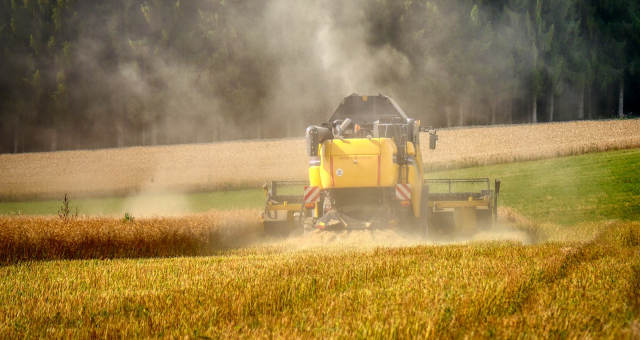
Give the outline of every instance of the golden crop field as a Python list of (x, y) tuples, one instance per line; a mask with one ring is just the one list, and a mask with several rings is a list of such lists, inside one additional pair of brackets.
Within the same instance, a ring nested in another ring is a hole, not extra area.
[[(207, 144), (142, 147), (102, 150), (0, 155), (0, 198), (59, 197), (66, 192), (76, 196), (100, 194), (119, 194), (148, 191), (176, 190), (183, 191), (216, 189), (231, 186), (257, 186), (270, 179), (304, 179), (307, 171), (307, 160), (303, 139), (284, 139), (280, 140), (244, 141)], [(427, 149), (428, 144), (424, 135), (422, 143), (424, 161), (428, 169), (439, 169), (545, 158), (591, 152), (640, 147), (640, 120), (616, 120), (612, 121), (589, 121), (524, 125), (468, 128), (441, 130), (437, 149), (433, 151)]]
[(215, 251), (247, 245), (262, 235), (262, 227), (259, 217), (259, 211), (249, 209), (245, 210), (217, 211), (180, 217), (133, 218), (129, 220), (124, 218), (102, 217), (78, 217), (60, 218), (56, 216), (0, 216), (0, 264), (5, 264), (33, 260), (140, 257), (156, 257), (210, 255)]
[[(548, 239), (538, 239), (536, 244), (523, 245), (518, 242), (477, 241), (470, 244), (432, 245), (415, 241), (411, 247), (389, 247), (342, 242), (338, 236), (302, 246), (298, 239), (282, 241), (259, 241), (248, 247), (224, 250), (230, 243), (217, 243), (225, 228), (231, 228), (226, 242), (246, 237), (234, 230), (241, 224), (215, 225), (217, 219), (244, 217), (244, 213), (227, 215), (198, 216), (175, 219), (144, 219), (133, 223), (119, 220), (85, 219), (64, 222), (45, 218), (10, 217), (2, 219), (2, 229), (12, 225), (28, 230), (27, 236), (9, 235), (20, 242), (42, 242), (32, 248), (44, 247), (63, 258), (108, 258), (124, 256), (129, 259), (95, 260), (21, 261), (0, 268), (0, 338), (42, 337), (107, 337), (187, 337), (326, 338), (489, 337), (636, 338), (640, 336), (640, 222), (595, 223), (574, 227)], [(501, 213), (519, 229), (537, 229), (511, 210)], [(214, 256), (143, 259), (161, 253), (167, 255), (196, 255), (208, 244)], [(73, 246), (100, 241), (104, 256)], [(69, 238), (66, 245), (52, 243), (56, 235)], [(130, 251), (122, 253), (108, 251), (109, 246)], [(216, 241), (207, 243), (206, 239), (213, 229)], [(36, 258), (47, 252), (43, 251), (27, 255)], [(553, 235), (548, 225), (544, 235)], [(184, 242), (184, 236), (197, 242)], [(183, 232), (186, 226), (196, 231)], [(241, 232), (253, 232), (249, 226)], [(60, 252), (66, 246), (71, 253)]]
[[(57, 216), (0, 216), (0, 264), (9, 264), (34, 260), (76, 259), (185, 256), (211, 255), (223, 250), (260, 244), (274, 244), (273, 240), (264, 237), (259, 210), (246, 209), (244, 210), (212, 211), (206, 213), (169, 217), (135, 218), (130, 219), (109, 217), (75, 217), (61, 218)], [(391, 230), (379, 230), (374, 232), (356, 231), (300, 235), (283, 240), (276, 239), (275, 245), (292, 249), (303, 249), (330, 245), (334, 246), (363, 248), (422, 245), (428, 243), (420, 237)], [(500, 214), (505, 220), (503, 224), (516, 225), (517, 229), (500, 229), (501, 234), (507, 239), (527, 243), (538, 242), (539, 236), (531, 231), (534, 224), (510, 208), (501, 208)], [(478, 234), (475, 240), (500, 238), (498, 234)], [(440, 244), (442, 240), (429, 240), (430, 244)], [(464, 239), (457, 242), (470, 241)], [(444, 243), (454, 242), (449, 240)]]

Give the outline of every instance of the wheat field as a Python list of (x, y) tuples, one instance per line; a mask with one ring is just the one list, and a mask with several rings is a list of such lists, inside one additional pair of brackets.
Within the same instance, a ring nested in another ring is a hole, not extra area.
[(237, 247), (246, 246), (262, 236), (262, 227), (258, 210), (248, 209), (246, 210), (214, 211), (185, 216), (142, 218), (85, 217), (31, 216), (0, 216), (0, 264), (16, 263), (21, 261), (65, 259), (92, 259), (143, 257), (189, 256), (210, 255), (217, 251)]
[[(228, 187), (257, 186), (270, 179), (305, 179), (307, 168), (304, 139), (292, 139), (243, 141), (205, 144), (141, 147), (84, 151), (67, 151), (47, 153), (13, 154), (0, 154), (0, 198), (13, 199), (40, 197), (59, 197), (67, 192), (75, 196), (122, 194), (151, 191), (179, 191), (212, 190)], [(427, 136), (422, 136), (422, 150), (426, 169), (439, 169), (545, 158), (589, 152), (640, 147), (640, 120), (617, 120), (613, 121), (589, 121), (506, 126), (464, 128), (440, 130), (437, 150), (428, 150)]]
[[(243, 209), (223, 211), (210, 211), (205, 213), (166, 217), (152, 217), (132, 218), (72, 216), (64, 218), (56, 216), (0, 216), (0, 265), (37, 260), (134, 258), (155, 257), (192, 256), (214, 255), (221, 251), (237, 248), (256, 246), (272, 246), (283, 249), (300, 250), (329, 247), (365, 249), (380, 247), (399, 247), (458, 243), (462, 244), (475, 241), (504, 240), (529, 244), (543, 242), (551, 237), (543, 232), (549, 228), (541, 228), (512, 209), (500, 207), (501, 227), (469, 237), (452, 239), (425, 239), (422, 235), (408, 234), (399, 230), (353, 231), (333, 232), (329, 233), (318, 231), (306, 234), (294, 235), (284, 239), (270, 237), (264, 234), (260, 213), (258, 209)], [(554, 230), (554, 240), (562, 234)]]
[(524, 161), (582, 154), (592, 152), (610, 151), (640, 147), (640, 120), (618, 120), (614, 121), (583, 121), (548, 123), (542, 124), (468, 128), (453, 129), (440, 131), (437, 150), (429, 150), (424, 146), (428, 146), (427, 136), (423, 134), (421, 143), (424, 162), (427, 169), (445, 169)]
[(586, 239), (571, 240), (571, 232), (563, 242), (547, 242), (526, 246), (513, 242), (475, 242), (469, 245), (393, 247), (330, 247), (292, 248), (287, 244), (260, 244), (241, 249), (216, 251), (215, 256), (136, 259), (53, 261), (24, 261), (0, 268), (0, 338), (44, 337), (49, 338), (129, 338), (133, 337), (206, 338), (491, 338), (638, 338), (640, 334), (640, 223), (594, 223), (592, 235)]

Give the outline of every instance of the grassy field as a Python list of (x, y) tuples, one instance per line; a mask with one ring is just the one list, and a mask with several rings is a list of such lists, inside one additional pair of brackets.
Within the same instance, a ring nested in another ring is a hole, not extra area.
[[(159, 216), (176, 215), (205, 212), (212, 209), (221, 210), (256, 208), (262, 207), (264, 203), (264, 193), (262, 189), (238, 189), (240, 190), (217, 191), (213, 192), (179, 193), (163, 192), (121, 197), (93, 198), (78, 198), (70, 197), (72, 210), (74, 214), (76, 207), (79, 215), (100, 216), (122, 215), (127, 212), (135, 216), (141, 215), (150, 216), (158, 215)], [(0, 215), (56, 215), (61, 205), (62, 198), (58, 200), (8, 201), (0, 201)]]
[(499, 178), (502, 182), (500, 203), (513, 208), (537, 222), (545, 222), (570, 226), (582, 222), (615, 219), (636, 221), (640, 220), (640, 154), (640, 149), (589, 154), (535, 161), (502, 164), (432, 173), (427, 174), (426, 178), (449, 178), (484, 177)]
[[(24, 254), (24, 259), (0, 267), (0, 337), (173, 337), (344, 338), (469, 337), (640, 338), (640, 172), (640, 150), (635, 149), (431, 173), (427, 177), (500, 177), (503, 181), (502, 204), (515, 208), (501, 210), (503, 218), (518, 229), (535, 232), (535, 244), (526, 245), (513, 241), (481, 241), (436, 246), (416, 239), (404, 246), (385, 244), (387, 233), (372, 242), (366, 241), (376, 235), (355, 234), (356, 243), (337, 242), (335, 237), (323, 242), (308, 242), (304, 236), (284, 241), (259, 238), (256, 218), (259, 210), (215, 212), (193, 216), (145, 219), (83, 218), (64, 221), (56, 217), (5, 216), (0, 218), (1, 243), (18, 245), (11, 254)], [(260, 207), (262, 200), (261, 190), (226, 192), (231, 201), (247, 203), (246, 207)], [(63, 249), (74, 251), (84, 260), (31, 261), (27, 259), (71, 258)], [(91, 253), (93, 242), (106, 245), (102, 252)], [(204, 198), (203, 211), (211, 207)], [(85, 231), (102, 227), (88, 235)], [(29, 208), (41, 203), (26, 203)]]

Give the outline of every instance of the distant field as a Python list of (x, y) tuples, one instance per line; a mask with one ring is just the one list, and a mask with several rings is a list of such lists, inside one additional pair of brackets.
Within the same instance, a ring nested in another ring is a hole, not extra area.
[[(256, 209), (262, 207), (264, 203), (264, 193), (262, 189), (237, 189), (231, 190), (208, 192), (185, 193), (185, 194), (168, 192), (152, 193), (130, 196), (116, 196), (101, 198), (78, 198), (70, 196), (70, 203), (72, 214), (77, 211), (79, 215), (98, 216), (110, 216), (117, 215), (121, 216), (125, 213), (129, 213), (135, 216), (171, 216), (205, 212), (213, 209), (218, 210), (244, 209), (251, 208)], [(54, 200), (0, 201), (0, 215), (56, 215), (61, 205), (62, 199)]]
[[(62, 152), (0, 155), (0, 198), (6, 201), (31, 198), (57, 198), (68, 192), (73, 196), (106, 196), (169, 191), (210, 191), (224, 188), (257, 187), (268, 179), (305, 179), (308, 159), (306, 158), (303, 139), (284, 139), (280, 140), (246, 141), (205, 144), (123, 148), (88, 151), (66, 151)], [(554, 157), (592, 152), (640, 147), (640, 120), (615, 120), (611, 121), (589, 121), (527, 125), (464, 128), (439, 131), (440, 139), (436, 151), (426, 150), (426, 135), (421, 138), (425, 165), (430, 169), (456, 168)]]

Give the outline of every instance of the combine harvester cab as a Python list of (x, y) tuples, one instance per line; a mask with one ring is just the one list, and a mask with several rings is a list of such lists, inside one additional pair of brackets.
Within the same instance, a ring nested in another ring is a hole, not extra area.
[[(307, 152), (309, 156), (309, 182), (271, 182), (264, 186), (267, 199), (264, 215), (265, 231), (270, 234), (284, 235), (296, 230), (343, 230), (393, 228), (425, 234), (437, 231), (471, 230), (492, 221), (496, 211), (497, 193), (488, 188), (475, 192), (452, 192), (453, 183), (474, 183), (478, 180), (425, 180), (420, 145), (420, 132), (429, 132), (429, 149), (435, 149), (437, 138), (435, 130), (421, 127), (419, 121), (409, 118), (392, 99), (384, 95), (372, 96), (362, 96), (354, 94), (345, 98), (328, 121), (320, 125), (309, 126), (306, 131)], [(297, 194), (282, 194), (279, 187), (286, 184), (298, 188)], [(430, 192), (430, 186), (438, 187), (447, 181), (448, 192)]]

